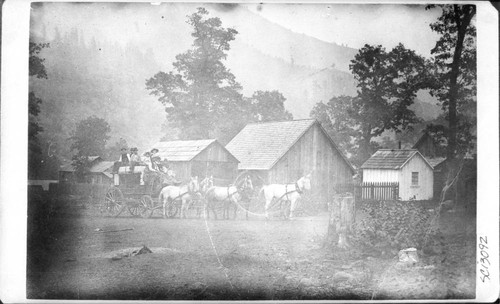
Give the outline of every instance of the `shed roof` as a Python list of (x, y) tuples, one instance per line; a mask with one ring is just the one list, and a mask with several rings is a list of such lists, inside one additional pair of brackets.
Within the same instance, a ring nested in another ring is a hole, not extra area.
[[(159, 150), (157, 155), (164, 160), (165, 158), (169, 161), (190, 161), (214, 142), (218, 143), (217, 139), (208, 139), (204, 140), (182, 140), (170, 141), (158, 142), (151, 148), (155, 148)], [(229, 155), (231, 153), (228, 151)]]
[(396, 170), (401, 168), (413, 157), (417, 154), (421, 156), (425, 163), (431, 167), (432, 170), (433, 166), (422, 156), (418, 150), (414, 149), (380, 149), (371, 156), (361, 167), (363, 169), (394, 169)]
[(435, 158), (426, 157), (426, 159), (433, 168), (434, 168), (444, 162), (448, 158), (444, 157), (433, 157)]
[[(252, 170), (270, 170), (281, 158), (300, 138), (308, 129), (316, 123), (321, 126), (315, 119), (298, 120), (273, 122), (255, 123), (247, 124), (231, 141), (226, 147), (240, 162), (239, 169)], [(324, 132), (334, 147), (342, 156), (352, 169), (352, 165), (338, 149), (329, 136)]]
[[(90, 173), (102, 173), (108, 176), (108, 177), (112, 177), (110, 173), (108, 171), (113, 167), (114, 163), (113, 161), (101, 161), (92, 165), (89, 170)], [(74, 172), (75, 170), (71, 163), (69, 163), (61, 166), (59, 171), (70, 172)]]
[(113, 167), (114, 163), (113, 161), (102, 161), (98, 163), (97, 163), (91, 167), (89, 171), (93, 173), (103, 173), (108, 170), (109, 170)]

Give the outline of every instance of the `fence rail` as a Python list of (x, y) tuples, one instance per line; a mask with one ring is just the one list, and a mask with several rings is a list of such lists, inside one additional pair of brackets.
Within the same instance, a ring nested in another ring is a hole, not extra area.
[(339, 184), (334, 187), (335, 191), (340, 194), (345, 193), (352, 193), (357, 201), (368, 200), (397, 200), (399, 197), (399, 182), (365, 182), (360, 184)]

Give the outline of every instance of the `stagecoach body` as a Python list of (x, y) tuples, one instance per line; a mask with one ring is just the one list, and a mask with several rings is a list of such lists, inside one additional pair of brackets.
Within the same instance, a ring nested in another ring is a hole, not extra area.
[(113, 181), (114, 185), (105, 193), (103, 211), (110, 216), (119, 216), (123, 211), (128, 210), (132, 216), (150, 217), (154, 211), (162, 207), (158, 200), (158, 196), (163, 186), (168, 185), (174, 181), (166, 179), (164, 175), (157, 172), (150, 171), (146, 166), (136, 166), (132, 168), (129, 166), (119, 167), (118, 172), (113, 173)]

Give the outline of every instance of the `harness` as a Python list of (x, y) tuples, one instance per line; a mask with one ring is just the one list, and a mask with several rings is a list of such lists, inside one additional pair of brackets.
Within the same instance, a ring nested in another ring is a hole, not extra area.
[(188, 191), (185, 192), (180, 194), (176, 197), (171, 200), (174, 201), (175, 201), (187, 194), (193, 194), (200, 193), (200, 191), (189, 191), (189, 187), (188, 186)]
[(285, 192), (278, 200), (278, 201), (282, 200), (282, 198), (286, 196), (286, 200), (289, 201), (289, 199), (288, 195), (294, 192), (301, 194), (303, 193), (303, 190), (301, 190), (297, 182), (296, 182), (294, 186), (295, 186), (295, 189), (291, 191), (288, 191), (288, 184), (285, 184)]
[(236, 191), (232, 193), (230, 193), (229, 189), (232, 187), (230, 186), (228, 187), (227, 188), (227, 198), (224, 200), (230, 200), (232, 196), (238, 193), (239, 193), (239, 189), (236, 187), (235, 186), (236, 190)]

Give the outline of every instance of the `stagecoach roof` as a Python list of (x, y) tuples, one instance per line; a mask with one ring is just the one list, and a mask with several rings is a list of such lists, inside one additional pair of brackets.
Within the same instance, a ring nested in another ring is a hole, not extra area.
[(215, 139), (208, 139), (204, 140), (182, 140), (170, 141), (158, 142), (151, 148), (155, 148), (159, 150), (157, 154), (161, 159), (165, 159), (165, 158), (169, 161), (190, 161), (209, 146), (213, 143), (218, 141)]
[(363, 169), (392, 169), (397, 170), (403, 167), (410, 159), (416, 155), (420, 155), (425, 162), (432, 168), (434, 167), (429, 163), (427, 159), (421, 155), (419, 151), (415, 149), (380, 149), (371, 156), (361, 167)]

